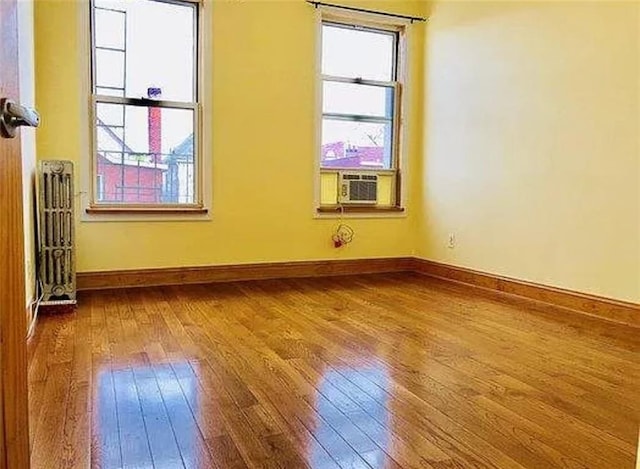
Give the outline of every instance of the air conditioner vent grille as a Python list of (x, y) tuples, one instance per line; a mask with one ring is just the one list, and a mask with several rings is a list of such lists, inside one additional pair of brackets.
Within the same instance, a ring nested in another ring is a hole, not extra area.
[(364, 204), (371, 205), (377, 203), (378, 195), (378, 174), (364, 173), (349, 172), (351, 173), (340, 173), (340, 185), (339, 202), (345, 204)]
[(351, 199), (363, 201), (377, 201), (377, 181), (351, 181), (350, 184), (350, 191)]

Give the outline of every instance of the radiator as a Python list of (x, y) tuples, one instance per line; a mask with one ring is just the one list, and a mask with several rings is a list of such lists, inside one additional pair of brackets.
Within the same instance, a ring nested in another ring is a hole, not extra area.
[(40, 163), (38, 178), (38, 196), (39, 276), (43, 304), (76, 303), (76, 292), (74, 210), (73, 163), (69, 161), (46, 160)]

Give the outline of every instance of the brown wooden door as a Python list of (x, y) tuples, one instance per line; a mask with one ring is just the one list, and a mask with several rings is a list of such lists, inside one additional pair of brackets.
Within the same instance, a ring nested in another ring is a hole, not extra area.
[[(20, 136), (18, 131), (18, 136), (10, 139), (0, 137), (0, 333), (2, 340), (0, 347), (0, 385), (1, 390), (0, 414), (1, 420), (0, 438), (0, 469), (21, 469), (29, 467), (29, 442), (28, 419), (26, 332), (27, 327), (25, 291), (24, 242), (22, 174)], [(0, 97), (19, 101), (18, 76), (18, 50), (17, 5), (16, 0), (0, 0)]]

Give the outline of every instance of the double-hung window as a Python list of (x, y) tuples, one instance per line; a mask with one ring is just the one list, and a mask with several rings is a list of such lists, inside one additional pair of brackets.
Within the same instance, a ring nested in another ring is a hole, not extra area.
[[(322, 57), (321, 62), (322, 84), (322, 129), (320, 164), (321, 178), (332, 177), (343, 171), (370, 172), (393, 180), (393, 184), (388, 185), (389, 190), (395, 192), (384, 197), (392, 205), (399, 205), (396, 188), (399, 160), (400, 50), (401, 31), (397, 28), (387, 28), (348, 22), (324, 20), (322, 24)], [(322, 200), (327, 199), (326, 194), (322, 194)]]
[(199, 3), (190, 0), (91, 0), (92, 87), (92, 189), (90, 209), (197, 209), (202, 207), (202, 167), (199, 149), (199, 34), (198, 29)]

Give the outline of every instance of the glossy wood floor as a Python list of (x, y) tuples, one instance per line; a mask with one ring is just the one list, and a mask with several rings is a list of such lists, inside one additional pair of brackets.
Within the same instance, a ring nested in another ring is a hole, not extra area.
[(42, 317), (30, 350), (30, 408), (33, 468), (43, 468), (400, 468), (581, 468), (626, 469), (634, 466), (640, 408), (640, 332), (522, 300), (512, 299), (407, 273), (341, 278), (286, 280), (83, 293), (77, 313)]

